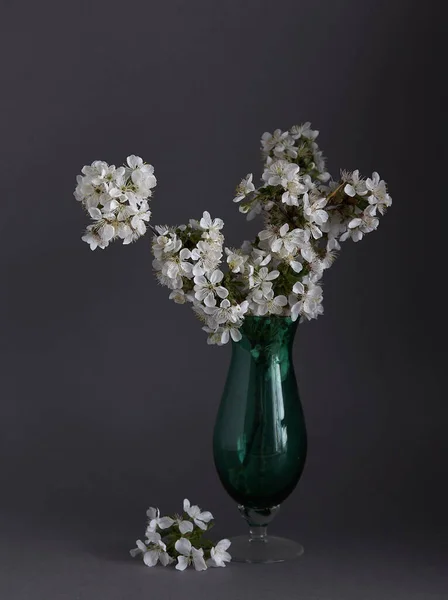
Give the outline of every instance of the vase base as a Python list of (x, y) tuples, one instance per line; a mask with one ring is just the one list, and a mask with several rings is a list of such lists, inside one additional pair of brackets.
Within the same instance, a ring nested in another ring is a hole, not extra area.
[(298, 543), (292, 540), (285, 538), (273, 536), (267, 536), (262, 540), (250, 540), (249, 536), (242, 535), (230, 538), (231, 544), (229, 551), (232, 557), (232, 561), (252, 563), (272, 563), (288, 561), (299, 557), (304, 553), (304, 548)]

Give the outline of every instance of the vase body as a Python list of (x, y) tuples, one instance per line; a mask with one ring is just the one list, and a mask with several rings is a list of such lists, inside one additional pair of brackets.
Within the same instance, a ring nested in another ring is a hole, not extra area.
[(291, 493), (297, 484), (304, 468), (307, 447), (305, 423), (297, 386), (292, 357), (292, 350), (297, 324), (288, 317), (271, 316), (267, 317), (250, 316), (246, 318), (241, 328), (242, 338), (239, 342), (232, 342), (232, 358), (216, 422), (213, 441), (215, 465), (222, 484), (231, 497), (237, 502), (250, 527), (258, 528), (267, 524), (280, 505)]

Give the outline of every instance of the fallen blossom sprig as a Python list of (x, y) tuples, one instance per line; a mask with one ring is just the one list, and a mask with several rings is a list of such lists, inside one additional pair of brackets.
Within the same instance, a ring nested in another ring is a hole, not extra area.
[(91, 249), (105, 248), (112, 239), (121, 238), (125, 244), (135, 241), (150, 227), (154, 235), (152, 240), (153, 268), (158, 282), (170, 290), (169, 298), (179, 304), (189, 303), (208, 336), (208, 343), (222, 345), (231, 340), (237, 342), (242, 338), (241, 329), (247, 316), (280, 316), (302, 321), (314, 319), (323, 313), (323, 290), (321, 282), (324, 271), (333, 264), (342, 243), (350, 239), (357, 243), (367, 234), (377, 229), (380, 218), (393, 203), (386, 185), (377, 172), (364, 179), (358, 171), (342, 171), (339, 180), (333, 180), (326, 169), (323, 154), (316, 142), (319, 132), (308, 122), (283, 131), (279, 129), (262, 135), (261, 146), (264, 162), (261, 184), (256, 188), (251, 172), (237, 186), (234, 201), (249, 220), (261, 215), (264, 221), (263, 227), (253, 241), (245, 241), (240, 248), (225, 247), (222, 220), (205, 211), (200, 219), (178, 226), (153, 226), (148, 223), (151, 215), (148, 202), (156, 182), (153, 167), (134, 155), (128, 157), (126, 165), (117, 169), (99, 160), (83, 168), (75, 193), (93, 220), (82, 239), (90, 244)]
[(208, 511), (203, 511), (196, 505), (191, 505), (188, 499), (185, 499), (183, 505), (183, 513), (179, 515), (161, 517), (159, 509), (151, 507), (147, 510), (147, 525), (144, 540), (136, 540), (136, 548), (129, 551), (132, 557), (141, 556), (146, 566), (153, 567), (159, 563), (164, 566), (174, 565), (177, 570), (182, 571), (192, 564), (196, 571), (202, 571), (210, 567), (225, 567), (227, 562), (231, 561), (231, 556), (227, 551), (231, 544), (229, 540), (224, 539), (215, 544), (203, 535), (212, 528), (213, 515)]

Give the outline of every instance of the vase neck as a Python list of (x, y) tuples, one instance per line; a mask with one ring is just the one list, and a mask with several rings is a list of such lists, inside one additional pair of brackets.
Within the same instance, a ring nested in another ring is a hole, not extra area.
[(259, 356), (277, 354), (281, 351), (283, 353), (291, 351), (294, 341), (297, 329), (298, 321), (293, 322), (290, 317), (270, 316), (266, 317), (252, 316), (246, 317), (241, 328), (242, 338), (239, 342), (234, 342), (234, 346), (250, 351), (255, 359)]

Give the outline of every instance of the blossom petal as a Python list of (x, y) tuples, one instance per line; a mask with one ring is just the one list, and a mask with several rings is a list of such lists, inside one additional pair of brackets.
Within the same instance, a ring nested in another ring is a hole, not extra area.
[(203, 549), (197, 549), (193, 547), (192, 546), (192, 551), (193, 563), (196, 570), (197, 571), (207, 570), (207, 566), (204, 560), (203, 555), (204, 554)]
[[(200, 529), (205, 530), (207, 529), (207, 525), (202, 521), (198, 518), (195, 518), (194, 521), (195, 523)], [(227, 329), (223, 332), (221, 339), (222, 343), (227, 343), (229, 339), (229, 333)], [(226, 341), (222, 341), (224, 340), (224, 336), (226, 333), (226, 338), (225, 336)]]
[(300, 272), (303, 268), (303, 264), (298, 261), (291, 261), (290, 264), (291, 268), (297, 273), (301, 273)]
[(230, 331), (230, 333), (231, 337), (234, 342), (238, 342), (242, 339), (242, 335), (240, 330), (236, 328), (232, 328)]
[(189, 563), (189, 559), (185, 556), (179, 556), (178, 559), (178, 563), (175, 568), (178, 570), (182, 571), (186, 569)]
[(161, 537), (159, 533), (155, 532), (154, 528), (153, 530), (152, 528), (154, 522), (154, 526), (156, 525), (155, 520), (150, 523), (149, 529), (148, 527), (146, 534), (146, 537), (148, 541), (147, 543), (157, 543), (161, 541)]
[(289, 225), (290, 224), (286, 223), (280, 228), (279, 232), (282, 237), (284, 237), (289, 230)]
[(150, 550), (144, 554), (143, 560), (145, 564), (149, 567), (153, 567), (157, 564), (159, 555), (158, 551), (154, 550)]
[(143, 164), (143, 159), (135, 155), (131, 155), (127, 157), (127, 163), (130, 168), (135, 169), (139, 167)]
[(298, 294), (304, 294), (305, 289), (303, 284), (300, 282), (296, 282), (293, 287), (293, 293)]
[(183, 248), (180, 252), (179, 255), (181, 260), (188, 260), (190, 257), (191, 259), (191, 252), (187, 248)]
[(351, 184), (346, 184), (345, 188), (344, 186), (344, 191), (348, 196), (353, 197), (356, 195), (356, 192), (354, 188)]
[(283, 295), (279, 295), (274, 299), (274, 303), (279, 306), (286, 306), (288, 302), (286, 297)]
[(223, 278), (224, 275), (223, 272), (218, 269), (215, 269), (211, 274), (209, 279), (212, 284), (216, 284), (220, 282)]
[(271, 270), (266, 277), (266, 280), (269, 281), (276, 279), (280, 274), (281, 273), (277, 270)]
[(348, 227), (351, 229), (358, 227), (363, 223), (362, 219), (358, 218), (354, 218), (356, 219), (353, 219), (349, 222)]
[(181, 520), (178, 525), (180, 533), (185, 534), (193, 531), (194, 527), (193, 525), (194, 524), (189, 521)]
[(270, 245), (272, 252), (279, 252), (282, 246), (283, 242), (281, 238), (278, 238), (273, 241)]
[(299, 302), (298, 302), (292, 306), (291, 309), (291, 318), (293, 322), (296, 321), (299, 316), (301, 303)]
[(216, 293), (219, 297), (223, 299), (227, 298), (228, 294), (229, 294), (228, 290), (224, 287), (222, 286), (220, 286), (215, 289)]
[(208, 511), (203, 511), (205, 512), (201, 512), (198, 518), (206, 523), (207, 523), (214, 518), (213, 517), (212, 513)]
[(188, 539), (182, 537), (178, 540), (176, 541), (175, 545), (175, 549), (181, 554), (185, 556), (189, 556), (192, 548), (191, 543)]
[(102, 214), (100, 210), (98, 208), (94, 207), (93, 207), (88, 210), (91, 217), (96, 220), (100, 220), (102, 218)]
[(219, 567), (219, 566), (215, 561), (213, 558), (208, 558), (206, 562), (207, 567), (213, 567), (211, 568)]
[(102, 240), (102, 241), (107, 242), (111, 240), (115, 235), (115, 228), (110, 224), (104, 224), (99, 231), (99, 234)]
[(230, 547), (231, 543), (231, 541), (227, 539), (222, 539), (216, 544), (215, 548), (220, 550), (225, 551)]
[(161, 529), (166, 529), (170, 527), (174, 524), (175, 521), (172, 518), (168, 517), (163, 517), (158, 520), (158, 524)]
[(212, 291), (208, 291), (203, 299), (204, 303), (207, 307), (211, 307), (216, 305), (216, 300)]

